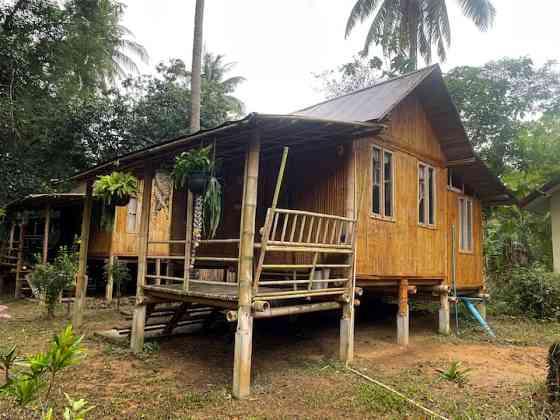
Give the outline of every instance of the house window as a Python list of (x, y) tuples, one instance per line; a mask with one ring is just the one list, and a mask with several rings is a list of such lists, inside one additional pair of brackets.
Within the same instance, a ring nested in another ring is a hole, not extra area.
[(459, 234), (459, 241), (460, 251), (467, 252), (473, 252), (473, 204), (472, 200), (466, 197), (459, 197), (459, 221), (460, 225)]
[(138, 199), (131, 197), (127, 206), (127, 233), (137, 233), (137, 215)]
[(372, 212), (374, 216), (392, 219), (394, 216), (394, 162), (392, 152), (378, 147), (372, 147)]
[(418, 169), (418, 221), (420, 225), (433, 226), (435, 225), (436, 199), (436, 183), (435, 179), (436, 177), (435, 168), (419, 162)]
[(448, 169), (448, 188), (453, 191), (461, 193), (465, 192), (464, 191), (464, 186), (463, 182), (462, 177), (455, 173), (452, 169)]

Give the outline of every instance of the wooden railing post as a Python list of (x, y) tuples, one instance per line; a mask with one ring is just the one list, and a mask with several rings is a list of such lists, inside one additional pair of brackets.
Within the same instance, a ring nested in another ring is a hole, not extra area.
[(86, 181), (86, 194), (84, 200), (81, 231), (79, 257), (79, 264), (77, 276), (73, 313), (73, 319), (72, 323), (75, 330), (79, 330), (83, 322), (83, 314), (85, 306), (87, 291), (87, 279), (86, 275), (87, 269), (87, 259), (89, 242), (91, 218), (93, 201), (92, 192), (92, 180)]
[(23, 254), (25, 231), (26, 226), (23, 219), (19, 227), (19, 237), (17, 257), (16, 266), (15, 294), (15, 298), (18, 299), (22, 297), (21, 289), (23, 280), (22, 281), (23, 258)]
[(356, 247), (354, 233), (356, 222), (356, 188), (355, 184), (356, 176), (356, 158), (354, 150), (353, 143), (350, 143), (347, 161), (346, 172), (346, 217), (354, 220), (354, 222), (349, 224), (349, 228), (346, 236), (351, 235), (353, 247), (353, 251), (347, 258), (348, 272), (346, 287), (347, 300), (342, 307), (342, 314), (340, 324), (340, 359), (347, 364), (353, 361), (354, 339), (354, 292), (355, 286), (354, 263), (355, 251)]
[(260, 152), (260, 132), (256, 130), (251, 133), (251, 137), (248, 147), (245, 164), (244, 191), (241, 218), (241, 229), (238, 268), (238, 318), (235, 339), (234, 369), (233, 376), (233, 397), (238, 398), (246, 398), (250, 392), (253, 318), (251, 307), (252, 303), (253, 271), (255, 226)]
[(153, 176), (154, 172), (152, 166), (148, 164), (144, 171), (140, 223), (139, 232), (137, 241), (138, 250), (137, 281), (136, 302), (133, 316), (130, 349), (135, 353), (139, 353), (143, 351), (144, 341), (144, 332), (146, 316), (146, 304), (144, 298), (144, 294), (143, 287), (145, 283), (147, 268), (147, 258), (151, 202), (152, 192)]
[(48, 262), (48, 250), (49, 238), (50, 224), (51, 208), (49, 204), (48, 203), (45, 209), (45, 218), (44, 231), (42, 253), (42, 263), (44, 264)]

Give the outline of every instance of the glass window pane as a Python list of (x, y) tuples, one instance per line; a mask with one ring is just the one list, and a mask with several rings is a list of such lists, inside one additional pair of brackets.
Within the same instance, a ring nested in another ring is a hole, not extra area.
[(393, 167), (392, 154), (385, 151), (384, 156), (384, 206), (385, 216), (389, 217), (393, 217)]
[(381, 161), (380, 150), (376, 148), (373, 149), (372, 160), (373, 169), (372, 174), (372, 212), (375, 214), (381, 214)]
[(418, 170), (418, 217), (419, 223), (425, 224), (425, 165), (419, 165)]
[(432, 225), (435, 224), (435, 183), (434, 168), (428, 168), (428, 180), (427, 184), (428, 192), (428, 223)]

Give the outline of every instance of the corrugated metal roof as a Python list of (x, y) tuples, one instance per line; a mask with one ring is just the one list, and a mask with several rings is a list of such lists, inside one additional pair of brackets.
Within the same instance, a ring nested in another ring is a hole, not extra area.
[(362, 122), (382, 119), (405, 97), (421, 83), (438, 65), (434, 65), (402, 76), (384, 81), (367, 88), (355, 91), (345, 95), (328, 100), (294, 112), (293, 114), (311, 117), (325, 118), (343, 121), (358, 121)]

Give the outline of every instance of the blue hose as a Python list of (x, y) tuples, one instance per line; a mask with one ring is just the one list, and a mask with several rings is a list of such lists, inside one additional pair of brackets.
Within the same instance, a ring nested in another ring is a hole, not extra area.
[(473, 303), (473, 300), (477, 300), (479, 299), (474, 299), (463, 297), (458, 297), (459, 300), (462, 301), (473, 316), (479, 323), (489, 336), (496, 338), (496, 336), (492, 330), (486, 322), (482, 317)]

